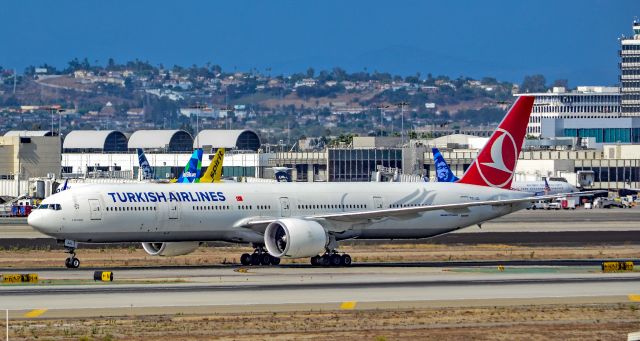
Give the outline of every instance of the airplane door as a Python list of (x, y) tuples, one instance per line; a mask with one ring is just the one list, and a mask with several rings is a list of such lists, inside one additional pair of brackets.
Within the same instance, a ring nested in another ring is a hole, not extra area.
[(168, 210), (169, 208), (168, 217), (170, 219), (179, 219), (179, 212), (180, 214), (179, 207), (179, 203), (175, 201), (168, 203)]
[(90, 219), (93, 220), (101, 220), (101, 215), (102, 217), (101, 210), (99, 200), (95, 199), (88, 199), (90, 210)]
[(379, 209), (383, 209), (383, 201), (382, 197), (374, 196), (373, 199), (373, 209), (375, 210)]
[(280, 204), (281, 216), (284, 217), (289, 217), (290, 215), (290, 207), (289, 198), (285, 197), (281, 197), (280, 200)]

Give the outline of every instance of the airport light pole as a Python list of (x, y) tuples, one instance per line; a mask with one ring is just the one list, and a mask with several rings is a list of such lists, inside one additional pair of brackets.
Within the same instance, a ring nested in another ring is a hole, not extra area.
[(59, 113), (59, 137), (61, 133), (61, 114), (63, 110), (60, 105), (47, 105), (49, 106), (44, 106), (40, 107), (40, 109), (49, 110), (51, 114), (51, 133), (52, 135), (55, 133), (54, 126), (55, 128), (54, 121), (54, 115), (56, 112)]
[(383, 118), (384, 109), (390, 108), (389, 107), (388, 105), (379, 105), (374, 108), (380, 111), (380, 123), (379, 136), (382, 136)]
[(398, 107), (399, 105), (401, 109), (401, 141), (404, 146), (404, 107), (410, 103), (404, 102), (397, 103)]
[(203, 104), (196, 103), (195, 107), (194, 105), (189, 108), (196, 109), (196, 147), (199, 148), (200, 148), (199, 141), (199, 115), (201, 111), (207, 108), (207, 106)]
[(58, 137), (61, 137), (61, 132), (62, 116), (62, 112), (65, 110), (59, 109), (58, 108), (59, 120), (59, 124)]

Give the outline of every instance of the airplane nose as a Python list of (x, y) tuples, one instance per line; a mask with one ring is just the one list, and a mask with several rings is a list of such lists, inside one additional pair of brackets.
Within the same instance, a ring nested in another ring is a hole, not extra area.
[(36, 210), (35, 210), (28, 216), (27, 221), (28, 225), (29, 225), (36, 230), (46, 234), (48, 231), (48, 227), (46, 223), (46, 217), (44, 217), (45, 213), (40, 211)]
[(37, 215), (38, 215), (36, 211), (35, 211), (28, 215), (27, 221), (28, 225), (34, 227), (37, 222)]

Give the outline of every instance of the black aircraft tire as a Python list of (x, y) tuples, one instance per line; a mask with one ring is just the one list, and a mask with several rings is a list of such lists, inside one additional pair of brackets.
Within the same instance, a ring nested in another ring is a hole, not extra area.
[(241, 255), (240, 259), (240, 263), (245, 266), (247, 266), (251, 264), (251, 255), (247, 253), (245, 253)]
[(340, 266), (342, 262), (342, 258), (341, 256), (337, 254), (333, 254), (332, 256), (331, 254), (329, 261), (330, 259), (330, 265), (333, 266)]
[(265, 253), (260, 256), (260, 264), (266, 266), (271, 264), (272, 256), (267, 253)]
[(330, 257), (329, 255), (324, 255), (319, 258), (319, 265), (324, 266), (330, 266), (331, 262)]
[(256, 265), (260, 265), (260, 260), (261, 258), (259, 254), (253, 254), (250, 256), (251, 260), (251, 265), (258, 266)]
[(350, 266), (352, 264), (352, 260), (350, 255), (346, 254), (343, 254), (341, 258), (341, 265), (348, 266)]
[(279, 265), (281, 261), (281, 259), (280, 258), (271, 256), (271, 264), (274, 265)]

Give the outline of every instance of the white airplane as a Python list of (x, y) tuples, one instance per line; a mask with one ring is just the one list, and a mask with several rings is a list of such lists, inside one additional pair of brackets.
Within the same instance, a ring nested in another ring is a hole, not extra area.
[(81, 264), (75, 253), (78, 243), (140, 242), (150, 255), (173, 256), (191, 253), (204, 241), (222, 241), (254, 244), (255, 253), (241, 256), (242, 264), (279, 264), (281, 258), (297, 258), (310, 257), (313, 265), (351, 265), (351, 256), (337, 252), (338, 242), (347, 239), (415, 239), (432, 237), (477, 224), (526, 208), (531, 202), (556, 196), (533, 196), (529, 193), (511, 190), (512, 179), (534, 100), (531, 95), (518, 98), (473, 164), (457, 183), (282, 183), (189, 183), (174, 187), (160, 184), (89, 185), (70, 189), (50, 196), (28, 217), (28, 223), (35, 229), (64, 242), (66, 252), (70, 254), (65, 263), (67, 267), (76, 268)]
[(572, 193), (580, 191), (576, 187), (572, 185), (567, 182), (559, 181), (549, 181), (548, 182), (546, 178), (541, 181), (534, 181), (514, 182), (513, 189), (516, 190), (532, 193), (535, 195), (544, 195), (564, 193)]

